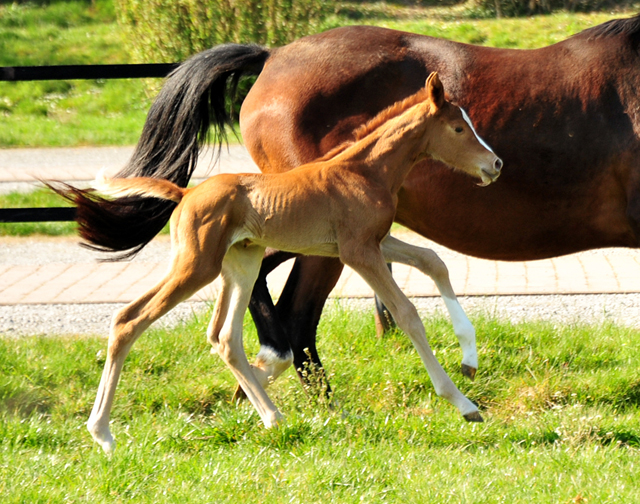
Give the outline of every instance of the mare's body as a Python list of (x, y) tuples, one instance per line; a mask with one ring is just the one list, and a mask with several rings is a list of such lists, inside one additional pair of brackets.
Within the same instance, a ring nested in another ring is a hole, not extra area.
[[(467, 109), (480, 134), (499, 152), (508, 168), (501, 182), (482, 191), (436, 161), (424, 160), (412, 170), (398, 193), (397, 221), (424, 236), (464, 253), (491, 259), (522, 260), (546, 258), (592, 248), (612, 246), (637, 247), (640, 242), (640, 62), (640, 17), (607, 22), (549, 47), (533, 50), (512, 50), (479, 47), (375, 27), (345, 27), (301, 39), (278, 50), (246, 45), (223, 45), (204, 52), (184, 63), (167, 81), (150, 112), (135, 155), (120, 176), (163, 176), (185, 187), (196, 164), (200, 144), (211, 125), (216, 133), (230, 120), (223, 107), (228, 84), (241, 74), (260, 74), (241, 108), (241, 125), (245, 143), (261, 170), (267, 173), (280, 172), (319, 157), (352, 135), (354, 129), (386, 106), (417, 91), (429, 73), (437, 69), (452, 99)], [(321, 364), (315, 347), (315, 331), (323, 306), (343, 267), (337, 259), (308, 257), (298, 259), (275, 309), (271, 303), (265, 280), (266, 273), (286, 256), (277, 254), (267, 259), (256, 285), (251, 307), (262, 344), (285, 356), (291, 348), (297, 369), (310, 357), (315, 365)], [(91, 236), (97, 248), (135, 254), (168, 220), (173, 203), (131, 198), (129, 209), (120, 208), (120, 222), (102, 236)], [(114, 245), (122, 229), (132, 230)]]
[[(467, 110), (480, 134), (501, 155), (507, 168), (501, 182), (483, 190), (464, 182), (463, 177), (432, 160), (424, 160), (411, 171), (400, 191), (396, 221), (428, 238), (460, 252), (484, 258), (517, 261), (546, 258), (593, 248), (615, 246), (638, 247), (640, 238), (640, 70), (640, 18), (614, 21), (584, 32), (552, 46), (534, 50), (513, 50), (479, 47), (373, 27), (346, 27), (304, 39), (272, 52), (244, 103), (241, 114), (243, 140), (262, 171), (271, 172), (314, 158), (350, 136), (352, 129), (390, 102), (412, 93), (429, 71), (438, 70), (452, 100)], [(317, 366), (320, 362), (315, 348), (315, 331), (324, 301), (338, 279), (342, 266), (328, 259), (299, 258), (273, 317), (260, 321), (274, 312), (262, 276), (257, 283), (251, 311), (259, 322), (261, 340), (268, 346), (283, 349), (292, 346), (297, 369), (311, 355)]]
[[(298, 41), (276, 51), (267, 62), (243, 104), (241, 122), (244, 142), (259, 167), (266, 172), (278, 171), (315, 158), (351, 136), (352, 130), (388, 104), (414, 92), (429, 72), (437, 70), (452, 100), (468, 111), (478, 131), (510, 167), (502, 183), (483, 191), (462, 182), (462, 176), (429, 159), (415, 167), (403, 185), (396, 220), (421, 234), (452, 249), (480, 257), (505, 260), (540, 259), (602, 246), (637, 246), (639, 242), (640, 126), (640, 60), (637, 51), (640, 40), (640, 19), (619, 22), (635, 29), (629, 33), (592, 29), (553, 46), (535, 50), (510, 50), (478, 47), (373, 27), (346, 27)], [(478, 218), (490, 209), (493, 219)]]

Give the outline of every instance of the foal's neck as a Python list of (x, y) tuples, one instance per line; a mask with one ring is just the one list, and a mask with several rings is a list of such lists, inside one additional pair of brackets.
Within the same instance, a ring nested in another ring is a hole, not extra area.
[(425, 157), (428, 144), (428, 132), (431, 116), (430, 111), (426, 104), (420, 103), (388, 121), (345, 150), (339, 157), (356, 162), (350, 164), (352, 170), (360, 172), (368, 177), (379, 179), (394, 194), (398, 191), (411, 169), (417, 162)]

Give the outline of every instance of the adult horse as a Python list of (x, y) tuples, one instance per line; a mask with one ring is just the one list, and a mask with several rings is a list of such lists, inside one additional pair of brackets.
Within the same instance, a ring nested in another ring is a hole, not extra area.
[[(452, 99), (467, 110), (482, 137), (501, 155), (507, 168), (501, 182), (483, 191), (431, 159), (413, 168), (400, 193), (396, 221), (428, 238), (460, 252), (484, 258), (521, 261), (546, 258), (598, 247), (616, 246), (637, 247), (640, 239), (640, 100), (637, 91), (640, 85), (640, 17), (607, 22), (552, 46), (534, 50), (510, 50), (478, 47), (373, 27), (348, 27), (309, 37), (272, 52), (243, 104), (240, 120), (245, 145), (262, 171), (266, 171), (312, 159), (351, 135), (352, 130), (386, 104), (413, 92), (427, 73), (437, 69)], [(284, 352), (283, 335), (293, 351), (296, 370), (309, 358), (320, 367), (315, 344), (315, 333), (322, 307), (342, 268), (326, 259), (300, 258), (274, 312), (278, 313), (259, 325), (262, 343)], [(258, 283), (252, 305), (254, 320), (262, 313), (273, 313), (265, 283)]]
[[(500, 183), (481, 190), (463, 176), (429, 159), (414, 167), (400, 191), (396, 221), (433, 240), (462, 253), (490, 259), (527, 260), (546, 258), (593, 248), (613, 246), (637, 247), (640, 240), (640, 70), (640, 16), (606, 22), (552, 46), (531, 50), (485, 48), (375, 27), (346, 27), (307, 37), (280, 48), (269, 49), (253, 45), (225, 45), (205, 52), (181, 66), (166, 83), (151, 110), (135, 155), (120, 176), (141, 175), (165, 177), (185, 186), (195, 166), (200, 145), (211, 124), (218, 133), (229, 119), (224, 107), (225, 94), (242, 74), (260, 74), (243, 103), (240, 119), (244, 141), (256, 163), (265, 173), (286, 170), (317, 158), (349, 138), (357, 127), (387, 106), (417, 91), (431, 71), (438, 71), (451, 99), (467, 110), (478, 131), (503, 159), (507, 168)], [(336, 259), (299, 257), (275, 309), (266, 290), (265, 273), (286, 256), (278, 253), (264, 262), (251, 306), (263, 346), (284, 357), (292, 350), (297, 370), (308, 360), (320, 367), (315, 344), (316, 328), (325, 301), (343, 267)], [(151, 239), (172, 211), (171, 203), (130, 199), (131, 213), (121, 209), (124, 225), (135, 227), (140, 237)], [(141, 244), (124, 241), (115, 249), (110, 237), (108, 250), (137, 251)], [(158, 219), (155, 227), (139, 217), (141, 207)]]

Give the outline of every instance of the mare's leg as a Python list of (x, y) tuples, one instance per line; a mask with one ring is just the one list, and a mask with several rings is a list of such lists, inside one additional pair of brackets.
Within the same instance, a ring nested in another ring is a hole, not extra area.
[[(303, 384), (309, 384), (307, 369), (319, 372), (322, 383), (321, 387), (330, 395), (331, 389), (324, 375), (324, 371), (316, 347), (316, 331), (325, 301), (338, 280), (343, 266), (336, 258), (298, 257), (276, 307), (273, 303), (267, 287), (266, 276), (281, 263), (296, 255), (288, 252), (268, 250), (253, 290), (249, 307), (258, 331), (261, 349), (253, 364), (254, 369), (262, 369), (268, 377), (266, 385), (276, 379), (290, 364), (292, 354), (296, 370)], [(243, 398), (244, 394), (239, 386), (233, 395), (234, 400)]]
[[(278, 251), (273, 249), (268, 249), (264, 256), (258, 277), (254, 285), (249, 308), (257, 330), (260, 343), (260, 350), (253, 364), (254, 368), (264, 371), (270, 379), (264, 385), (275, 379), (290, 366), (293, 360), (293, 356), (286, 333), (267, 287), (267, 275), (283, 262), (296, 256), (294, 253)], [(241, 388), (236, 390), (235, 399), (242, 397)]]
[(401, 241), (389, 235), (381, 244), (382, 251), (387, 261), (403, 263), (417, 268), (428, 276), (432, 278), (441, 295), (452, 321), (454, 331), (459, 341), (463, 354), (461, 369), (463, 374), (471, 379), (475, 377), (478, 366), (478, 359), (476, 345), (476, 335), (475, 330), (459, 303), (451, 285), (447, 268), (443, 261), (430, 249), (414, 246)]
[(221, 274), (222, 288), (217, 303), (214, 317), (208, 331), (208, 338), (214, 349), (231, 370), (248, 398), (256, 409), (266, 427), (274, 426), (282, 416), (265, 392), (264, 388), (270, 378), (262, 368), (251, 368), (244, 351), (242, 334), (244, 315), (248, 306), (254, 283), (258, 275), (265, 248), (253, 245), (244, 247), (241, 243), (229, 249), (223, 261)]
[(278, 301), (276, 308), (293, 352), (294, 366), (302, 382), (306, 385), (310, 384), (306, 371), (310, 370), (315, 371), (322, 382), (321, 386), (329, 395), (331, 390), (324, 374), (324, 370), (316, 348), (316, 336), (317, 328), (326, 300), (337, 282), (343, 269), (342, 263), (336, 258), (307, 256), (297, 258), (284, 289)]
[(115, 442), (109, 428), (110, 413), (118, 381), (125, 359), (134, 343), (146, 328), (181, 302), (215, 279), (220, 270), (215, 264), (211, 256), (207, 256), (205, 261), (198, 257), (194, 260), (186, 261), (175, 255), (170, 272), (163, 280), (141, 297), (119, 311), (114, 316), (108, 343), (107, 357), (93, 408), (86, 427), (105, 452), (112, 452), (115, 448)]
[(427, 340), (423, 324), (414, 306), (398, 287), (387, 267), (380, 247), (375, 244), (366, 245), (358, 244), (354, 247), (342, 246), (341, 251), (341, 260), (359, 273), (378, 295), (393, 315), (398, 325), (410, 338), (417, 350), (426, 368), (434, 386), (436, 393), (446, 399), (457, 407), (467, 421), (483, 421), (477, 407), (460, 392), (436, 359)]
[[(376, 333), (378, 337), (382, 337), (388, 331), (395, 327), (395, 322), (392, 316), (386, 307), (382, 302), (377, 295), (374, 296), (375, 310), (374, 314), (375, 320)], [(387, 267), (392, 271), (392, 266), (390, 262)]]

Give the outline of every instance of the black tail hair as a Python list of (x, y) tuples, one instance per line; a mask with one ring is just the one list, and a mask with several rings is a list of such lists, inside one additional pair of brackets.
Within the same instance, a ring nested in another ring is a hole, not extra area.
[[(268, 49), (258, 45), (224, 44), (197, 54), (187, 60), (171, 73), (150, 109), (139, 141), (129, 162), (115, 177), (153, 177), (167, 179), (182, 187), (186, 187), (196, 167), (201, 147), (208, 139), (210, 127), (219, 150), (227, 138), (225, 127), (233, 124), (232, 113), (227, 110), (226, 99), (237, 100), (238, 80), (244, 75), (259, 75), (270, 53)], [(81, 190), (66, 185), (49, 187), (76, 205), (79, 232), (87, 247), (106, 252), (122, 252), (112, 260), (128, 259), (136, 254), (159, 233), (169, 219), (177, 203), (169, 201), (144, 197), (129, 197), (110, 200), (99, 197), (90, 190)]]

